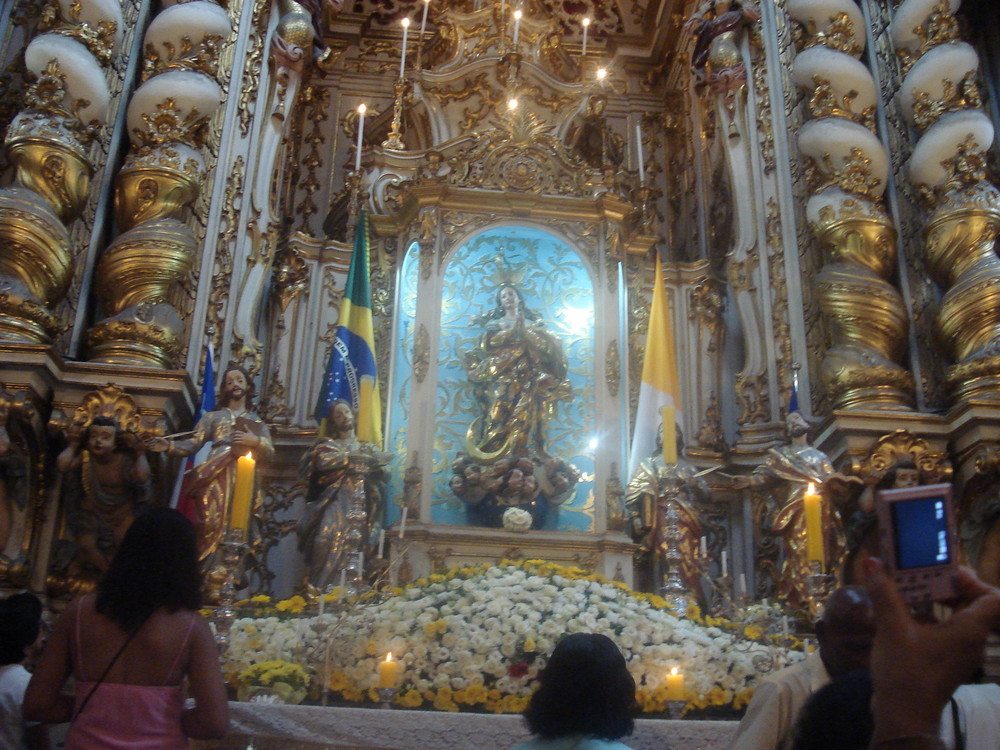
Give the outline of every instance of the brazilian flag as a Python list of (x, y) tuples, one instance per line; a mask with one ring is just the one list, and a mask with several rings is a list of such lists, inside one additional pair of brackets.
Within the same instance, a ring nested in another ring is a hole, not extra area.
[(344, 295), (341, 305), (337, 329), (316, 408), (315, 417), (320, 423), (320, 434), (324, 436), (329, 403), (337, 399), (343, 399), (352, 405), (355, 415), (356, 431), (359, 440), (381, 446), (382, 442), (380, 398), (374, 352), (373, 322), (370, 283), (370, 250), (365, 212), (362, 208), (355, 233), (355, 242)]

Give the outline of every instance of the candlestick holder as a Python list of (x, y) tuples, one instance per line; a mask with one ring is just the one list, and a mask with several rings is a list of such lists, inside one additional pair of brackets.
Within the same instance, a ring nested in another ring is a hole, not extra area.
[(806, 592), (808, 607), (808, 613), (811, 620), (815, 622), (821, 618), (825, 601), (832, 591), (834, 580), (832, 575), (825, 573), (823, 562), (814, 560), (809, 563), (810, 571), (806, 578)]
[(242, 577), (244, 556), (246, 545), (246, 529), (229, 529), (219, 545), (219, 568), (224, 571), (225, 576), (219, 590), (219, 603), (213, 618), (216, 628), (215, 639), (220, 651), (225, 651), (230, 642), (230, 631), (235, 618), (234, 607), (237, 581)]
[(405, 146), (401, 138), (402, 132), (402, 119), (404, 100), (408, 89), (409, 83), (404, 77), (400, 77), (394, 84), (393, 118), (391, 122), (390, 131), (387, 138), (382, 144), (383, 148), (397, 150), (403, 150)]
[(663, 537), (666, 548), (663, 555), (663, 562), (667, 569), (660, 591), (661, 595), (673, 608), (680, 618), (686, 614), (689, 598), (689, 593), (680, 575), (680, 569), (683, 559), (680, 545), (683, 538), (683, 533), (680, 527), (680, 518), (676, 500), (668, 500), (664, 514), (665, 526)]
[(385, 709), (392, 709), (392, 701), (399, 689), (395, 687), (379, 687), (377, 690), (381, 701), (380, 708)]

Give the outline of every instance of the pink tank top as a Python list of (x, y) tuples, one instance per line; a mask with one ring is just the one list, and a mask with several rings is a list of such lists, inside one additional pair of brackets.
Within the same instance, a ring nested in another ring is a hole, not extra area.
[[(93, 681), (77, 681), (76, 686), (75, 718), (69, 728), (65, 743), (66, 750), (187, 750), (188, 743), (181, 726), (181, 714), (185, 704), (181, 685), (151, 686), (104, 682), (100, 684), (82, 711), (77, 713), (82, 703), (95, 687)], [(192, 617), (185, 637), (168, 675), (173, 675), (187, 644), (194, 622)], [(78, 610), (76, 627), (77, 663), (80, 670), (80, 619)]]

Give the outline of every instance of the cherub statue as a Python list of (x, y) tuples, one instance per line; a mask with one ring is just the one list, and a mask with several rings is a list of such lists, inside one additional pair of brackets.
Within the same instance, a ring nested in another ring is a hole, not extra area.
[(757, 21), (760, 17), (760, 12), (754, 0), (705, 0), (687, 24), (695, 29), (697, 39), (692, 58), (692, 66), (699, 79), (707, 83), (714, 93), (727, 93), (741, 88), (746, 84), (747, 75), (740, 51), (740, 42), (743, 28)]
[(77, 548), (76, 564), (102, 572), (106, 570), (119, 543), (140, 509), (147, 502), (149, 491), (150, 467), (146, 457), (146, 447), (137, 433), (123, 430), (113, 417), (96, 416), (87, 424), (73, 421), (66, 430), (67, 446), (56, 459), (57, 470), (64, 475), (63, 495), (66, 500), (67, 524)]

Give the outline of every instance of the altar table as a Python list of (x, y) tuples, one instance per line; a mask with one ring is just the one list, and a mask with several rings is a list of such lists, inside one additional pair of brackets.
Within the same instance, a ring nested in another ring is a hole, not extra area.
[[(520, 716), (365, 708), (269, 705), (243, 702), (231, 702), (231, 732), (223, 741), (199, 743), (199, 747), (223, 750), (245, 750), (252, 746), (253, 750), (317, 750), (322, 747), (340, 750), (506, 750), (529, 736)], [(634, 750), (724, 750), (737, 725), (734, 721), (657, 720), (639, 719), (631, 736), (622, 740)]]

